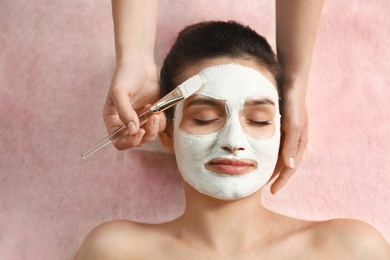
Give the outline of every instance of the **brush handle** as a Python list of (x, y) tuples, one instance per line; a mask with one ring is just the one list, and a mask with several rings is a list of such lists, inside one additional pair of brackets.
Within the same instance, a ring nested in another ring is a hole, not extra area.
[[(99, 150), (111, 143), (113, 143), (120, 139), (129, 134), (126, 127), (124, 125), (118, 129), (108, 136), (93, 146), (83, 153), (81, 155), (82, 159), (86, 159), (87, 158)], [(140, 126), (141, 126), (146, 123), (149, 117), (154, 114), (152, 110), (153, 109), (149, 109), (139, 115)]]

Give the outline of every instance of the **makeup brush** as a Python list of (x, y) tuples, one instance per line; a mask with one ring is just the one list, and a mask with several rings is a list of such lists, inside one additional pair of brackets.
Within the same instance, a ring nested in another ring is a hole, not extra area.
[[(178, 86), (173, 90), (154, 104), (147, 110), (139, 115), (140, 126), (147, 122), (148, 118), (152, 115), (157, 114), (173, 106), (183, 99), (187, 98), (196, 92), (202, 86), (203, 82), (199, 76), (195, 75), (184, 82)], [(95, 145), (88, 149), (88, 150), (81, 154), (82, 159), (86, 158), (93, 154), (107, 145), (116, 141), (122, 138), (128, 134), (127, 128), (124, 125), (118, 129)]]

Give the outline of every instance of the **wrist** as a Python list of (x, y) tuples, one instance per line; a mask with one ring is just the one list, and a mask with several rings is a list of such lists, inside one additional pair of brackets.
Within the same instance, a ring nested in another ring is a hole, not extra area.
[(307, 79), (303, 79), (300, 77), (291, 77), (293, 78), (283, 79), (283, 83), (282, 88), (283, 89), (282, 94), (282, 98), (290, 97), (293, 98), (301, 99), (305, 100), (306, 96), (307, 88)]
[(129, 51), (127, 52), (117, 51), (116, 54), (116, 66), (121, 66), (125, 67), (129, 65), (130, 64), (155, 64), (154, 53), (147, 52), (147, 51), (143, 52), (138, 50), (139, 51), (133, 52)]

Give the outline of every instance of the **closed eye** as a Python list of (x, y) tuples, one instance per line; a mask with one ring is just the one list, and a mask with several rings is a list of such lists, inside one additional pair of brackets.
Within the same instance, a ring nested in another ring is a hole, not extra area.
[(199, 119), (193, 119), (194, 122), (198, 125), (207, 125), (215, 122), (219, 120), (218, 118), (209, 120)]
[(252, 125), (261, 126), (266, 126), (271, 125), (271, 123), (267, 121), (261, 121), (247, 120), (247, 124), (248, 123)]

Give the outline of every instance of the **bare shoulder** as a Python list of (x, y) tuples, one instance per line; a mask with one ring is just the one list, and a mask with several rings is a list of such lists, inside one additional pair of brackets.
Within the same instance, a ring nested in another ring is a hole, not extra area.
[(389, 245), (381, 234), (372, 226), (362, 221), (347, 219), (336, 219), (328, 221), (319, 222), (313, 227), (314, 241), (317, 241), (318, 245), (327, 252), (334, 252), (337, 256), (345, 255), (345, 259), (390, 259), (390, 249)]
[(85, 260), (90, 259), (123, 259), (124, 256), (129, 257), (133, 259), (137, 259), (137, 252), (141, 250), (150, 230), (150, 225), (122, 220), (124, 221), (114, 221), (105, 223), (92, 230), (85, 239), (78, 252), (75, 259), (81, 259)]

